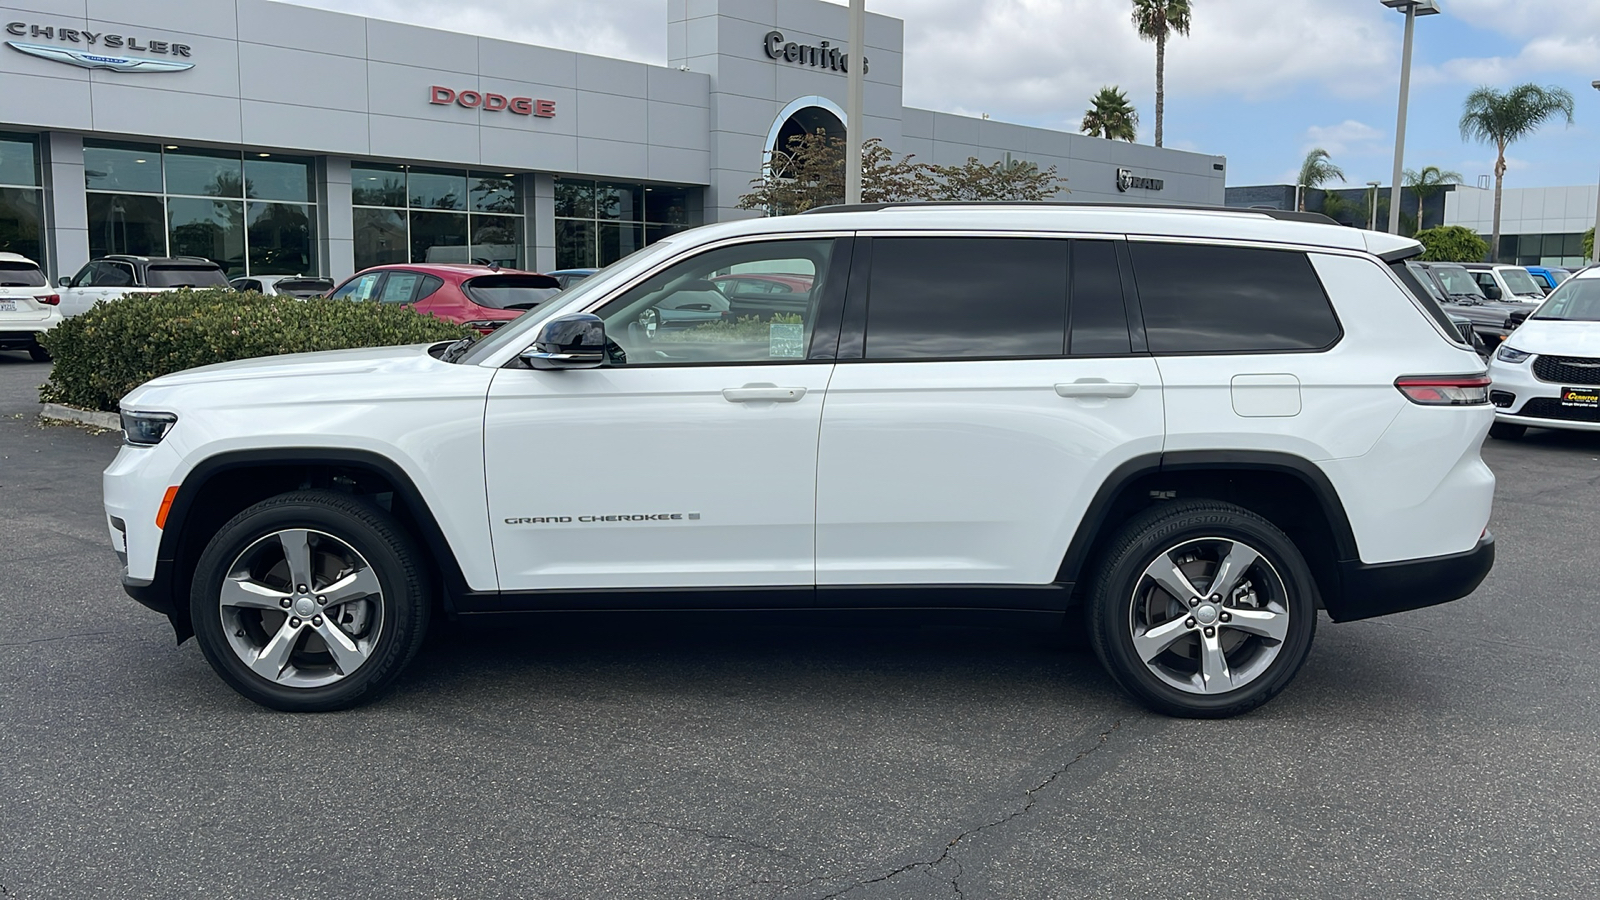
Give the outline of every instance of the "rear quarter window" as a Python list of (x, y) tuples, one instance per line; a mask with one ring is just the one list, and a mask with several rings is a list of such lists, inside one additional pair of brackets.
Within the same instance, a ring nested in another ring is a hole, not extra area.
[(1328, 349), (1340, 338), (1341, 330), (1332, 305), (1306, 254), (1299, 251), (1182, 243), (1129, 242), (1149, 348), (1154, 353), (1290, 352)]

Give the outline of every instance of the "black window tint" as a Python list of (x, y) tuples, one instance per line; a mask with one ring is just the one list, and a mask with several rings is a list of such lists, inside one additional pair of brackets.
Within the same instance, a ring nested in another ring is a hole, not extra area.
[(1281, 351), (1328, 348), (1341, 334), (1335, 315), (1309, 260), (1303, 252), (1203, 245), (1131, 242), (1130, 247), (1149, 346), (1155, 353)]
[(1115, 245), (1109, 241), (1080, 241), (1073, 241), (1070, 310), (1070, 353), (1074, 355), (1101, 355), (1130, 353), (1131, 347)]
[(972, 357), (1031, 357), (1060, 355), (1064, 352), (1068, 256), (1066, 241), (1016, 238), (875, 238), (868, 295), (864, 356), (869, 359), (926, 359)]
[(100, 263), (91, 276), (90, 286), (130, 286), (134, 284), (133, 272), (131, 268), (121, 264), (111, 263)]
[(24, 287), (46, 286), (47, 282), (41, 270), (35, 265), (24, 262), (0, 261), (0, 286), (10, 287), (15, 286)]
[(227, 287), (227, 280), (219, 268), (203, 266), (153, 265), (146, 270), (146, 285), (153, 287)]

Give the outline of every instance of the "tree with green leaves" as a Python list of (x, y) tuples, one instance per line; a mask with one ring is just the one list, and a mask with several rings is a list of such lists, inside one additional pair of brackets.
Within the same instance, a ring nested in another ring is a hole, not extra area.
[(1493, 144), (1497, 150), (1497, 159), (1494, 167), (1495, 185), (1491, 249), (1499, 246), (1502, 203), (1502, 185), (1507, 166), (1505, 154), (1508, 145), (1535, 132), (1549, 119), (1564, 116), (1569, 126), (1573, 122), (1574, 100), (1570, 92), (1558, 86), (1543, 87), (1529, 83), (1516, 86), (1503, 93), (1486, 86), (1474, 90), (1466, 98), (1459, 124), (1462, 139)]
[(1595, 245), (1596, 231), (1594, 227), (1590, 227), (1583, 235), (1582, 240), (1582, 250), (1584, 257), (1592, 261), (1596, 261)]
[(1174, 33), (1185, 36), (1190, 33), (1192, 10), (1190, 0), (1133, 0), (1132, 21), (1140, 37), (1145, 40), (1155, 41), (1156, 47), (1156, 72), (1154, 146), (1163, 147), (1165, 53), (1168, 36)]
[[(1034, 163), (1007, 158), (986, 165), (971, 157), (961, 165), (939, 166), (916, 162), (911, 154), (897, 157), (875, 137), (863, 144), (862, 201), (867, 203), (930, 200), (1006, 200), (1033, 201), (1049, 199), (1067, 188), (1055, 165), (1042, 170)], [(751, 190), (739, 198), (738, 208), (766, 210), (769, 215), (785, 215), (843, 202), (845, 141), (820, 132), (790, 137), (788, 150), (774, 152), (764, 175), (750, 181)]]
[(1114, 140), (1136, 141), (1137, 110), (1129, 103), (1127, 95), (1115, 86), (1105, 86), (1091, 100), (1091, 106), (1081, 120), (1080, 131), (1089, 135)]
[(1456, 262), (1479, 262), (1488, 254), (1489, 246), (1474, 230), (1462, 226), (1448, 225), (1418, 231), (1414, 237), (1425, 246), (1421, 259), (1427, 261)]
[(1308, 152), (1303, 162), (1298, 177), (1297, 184), (1303, 187), (1300, 203), (1300, 211), (1306, 211), (1306, 194), (1335, 179), (1341, 182), (1345, 182), (1345, 175), (1341, 168), (1331, 162), (1331, 157), (1327, 150), (1319, 147)]
[(1419, 172), (1407, 168), (1403, 174), (1403, 185), (1410, 188), (1416, 195), (1418, 200), (1416, 221), (1420, 225), (1424, 219), (1423, 207), (1427, 199), (1443, 190), (1446, 185), (1463, 183), (1463, 178), (1460, 173), (1442, 169), (1436, 166), (1426, 166)]

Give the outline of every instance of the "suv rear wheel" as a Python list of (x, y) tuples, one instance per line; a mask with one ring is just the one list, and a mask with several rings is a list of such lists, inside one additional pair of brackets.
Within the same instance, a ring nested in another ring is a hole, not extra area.
[(1094, 576), (1089, 601), (1090, 637), (1097, 655), (1116, 681), (1151, 709), (1175, 716), (1218, 718), (1239, 714), (1264, 703), (1287, 685), (1308, 656), (1316, 625), (1316, 595), (1312, 575), (1292, 541), (1268, 520), (1236, 505), (1209, 501), (1186, 501), (1161, 504), (1127, 522)]
[(365, 702), (392, 682), (416, 652), (425, 634), (430, 605), (414, 542), (387, 514), (346, 494), (328, 491), (299, 491), (278, 496), (249, 507), (221, 528), (202, 554), (191, 590), (191, 615), (200, 648), (218, 674), (245, 697), (267, 706), (286, 711), (326, 711)]

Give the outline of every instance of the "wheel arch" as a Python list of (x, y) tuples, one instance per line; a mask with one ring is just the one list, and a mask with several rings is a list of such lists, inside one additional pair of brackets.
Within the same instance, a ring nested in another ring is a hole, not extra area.
[(251, 504), (288, 491), (313, 487), (332, 488), (365, 497), (394, 516), (423, 547), (431, 576), (437, 580), (444, 611), (453, 615), (454, 598), (466, 592), (466, 581), (458, 562), (427, 502), (403, 467), (379, 453), (345, 448), (275, 448), (224, 452), (201, 460), (183, 479), (168, 512), (157, 555), (155, 587), (181, 643), (194, 633), (188, 615), (191, 578), (206, 544), (220, 526)]
[(1339, 495), (1327, 475), (1312, 461), (1292, 454), (1270, 451), (1235, 450), (1231, 451), (1183, 451), (1139, 456), (1118, 466), (1098, 489), (1063, 557), (1056, 580), (1074, 585), (1073, 603), (1081, 602), (1086, 592), (1085, 571), (1110, 542), (1121, 524), (1150, 506), (1168, 499), (1201, 497), (1231, 502), (1260, 514), (1286, 532), (1300, 550), (1317, 581), (1321, 601), (1338, 603), (1342, 595), (1341, 563), (1360, 559), (1353, 531)]

